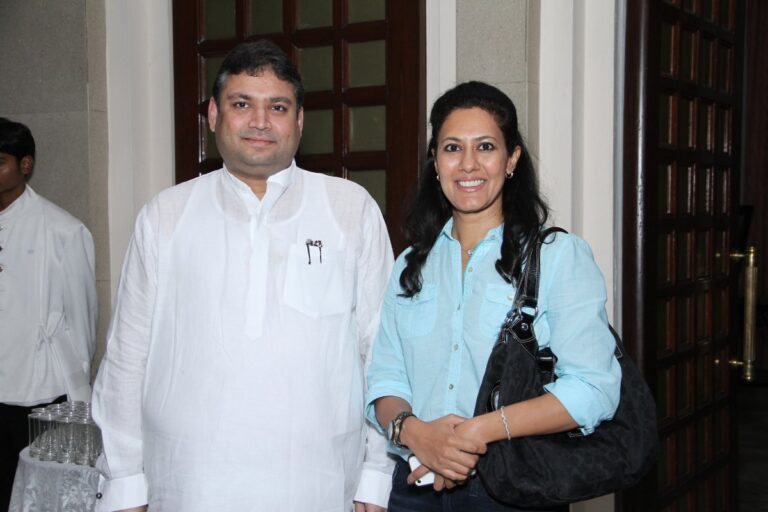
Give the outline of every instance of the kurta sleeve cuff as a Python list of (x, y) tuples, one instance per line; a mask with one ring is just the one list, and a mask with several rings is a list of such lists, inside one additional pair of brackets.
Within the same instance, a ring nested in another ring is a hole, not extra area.
[(363, 469), (354, 502), (367, 503), (387, 508), (389, 497), (391, 491), (392, 475), (371, 469)]
[(112, 512), (129, 508), (142, 506), (148, 504), (148, 488), (145, 475), (142, 473), (125, 477), (107, 480), (101, 475), (99, 481), (99, 487), (97, 498), (96, 512)]

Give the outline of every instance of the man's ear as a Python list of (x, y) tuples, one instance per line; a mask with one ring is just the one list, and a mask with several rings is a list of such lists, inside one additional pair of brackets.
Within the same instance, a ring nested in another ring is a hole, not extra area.
[(304, 133), (303, 132), (304, 111), (303, 106), (298, 110), (297, 115), (297, 121), (299, 129), (299, 134), (300, 136)]
[(34, 159), (31, 155), (27, 155), (22, 158), (20, 162), (20, 168), (23, 175), (27, 176), (31, 173), (34, 166)]
[(218, 108), (215, 100), (212, 96), (209, 100), (208, 111), (208, 125), (211, 132), (215, 132), (216, 121), (218, 114)]

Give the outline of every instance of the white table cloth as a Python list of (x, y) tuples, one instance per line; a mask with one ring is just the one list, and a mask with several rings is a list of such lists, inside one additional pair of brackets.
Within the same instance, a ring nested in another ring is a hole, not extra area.
[(52, 462), (44, 462), (31, 458), (27, 447), (20, 454), (14, 482), (9, 512), (89, 512), (95, 510), (99, 472), (92, 467)]

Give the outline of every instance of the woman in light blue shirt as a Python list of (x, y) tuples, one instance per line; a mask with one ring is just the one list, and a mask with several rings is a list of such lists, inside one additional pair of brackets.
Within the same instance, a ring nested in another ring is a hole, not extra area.
[[(368, 373), (367, 418), (390, 436), (391, 451), (402, 457), (395, 470), (389, 512), (458, 510), (519, 511), (489, 498), (472, 469), (489, 444), (506, 438), (567, 431), (577, 427), (587, 434), (614, 414), (619, 400), (621, 374), (605, 312), (605, 283), (587, 244), (577, 236), (561, 233), (549, 237), (542, 246), (538, 313), (534, 324), (540, 346), (549, 346), (557, 356), (557, 381), (548, 385), (546, 395), (507, 407), (472, 419), (477, 394), (494, 341), (515, 296), (515, 286), (524, 265), (523, 254), (545, 225), (548, 214), (531, 160), (518, 129), (516, 109), (510, 99), (495, 87), (479, 82), (466, 82), (446, 92), (434, 104), (430, 118), (432, 129), (428, 159), (405, 227), (410, 246), (396, 261), (382, 310), (381, 324)], [(431, 471), (435, 476), (433, 487), (410, 485)], [(412, 472), (405, 461), (414, 454), (422, 464)]]

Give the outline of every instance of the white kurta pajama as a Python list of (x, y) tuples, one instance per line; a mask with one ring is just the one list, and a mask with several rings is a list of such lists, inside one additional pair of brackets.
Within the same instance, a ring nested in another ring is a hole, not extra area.
[(21, 406), (30, 406), (48, 402), (66, 393), (71, 400), (90, 400), (90, 363), (95, 347), (97, 308), (94, 268), (94, 249), (91, 234), (80, 221), (27, 186), (22, 195), (0, 213), (0, 403)]
[[(269, 178), (266, 194), (260, 202), (248, 187), (223, 169), (164, 191), (141, 210), (126, 258), (106, 352), (94, 390), (94, 416), (103, 430), (105, 457), (100, 463), (107, 476), (99, 510), (113, 510), (148, 503), (151, 511), (348, 511), (354, 499), (387, 505), (392, 465), (385, 453), (386, 441), (363, 421), (364, 369), (378, 325), (378, 311), (393, 259), (386, 228), (376, 204), (362, 188), (350, 182), (304, 171), (294, 165)], [(363, 464), (367, 433), (369, 446), (364, 469)]]

